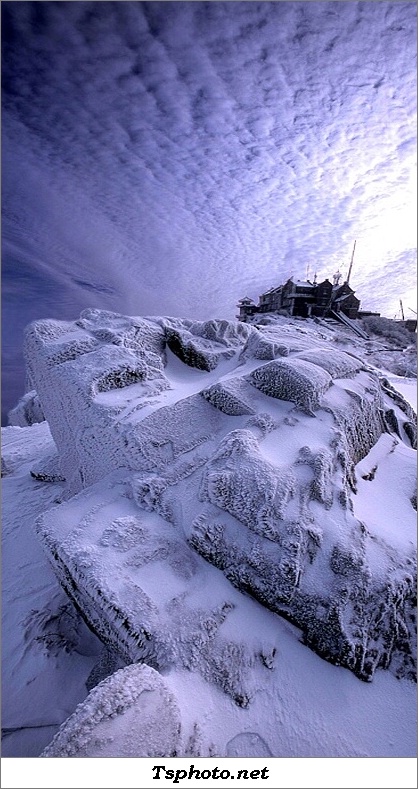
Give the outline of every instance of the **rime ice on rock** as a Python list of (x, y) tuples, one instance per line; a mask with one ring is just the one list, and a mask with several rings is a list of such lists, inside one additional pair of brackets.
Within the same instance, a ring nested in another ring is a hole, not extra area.
[(221, 415), (206, 402), (200, 395), (196, 394), (181, 400), (169, 406), (162, 407), (125, 431), (123, 454), (126, 459), (124, 465), (141, 470), (156, 470), (164, 468), (178, 457), (193, 450), (211, 440), (213, 435), (219, 430)]
[(313, 411), (319, 407), (321, 395), (323, 395), (332, 383), (332, 379), (328, 372), (310, 362), (295, 358), (273, 361), (256, 369), (247, 379), (265, 394), (275, 398), (292, 401), (309, 413)]
[(256, 533), (276, 541), (280, 541), (280, 523), (283, 519), (289, 501), (295, 495), (297, 486), (296, 479), (291, 467), (274, 467), (263, 459), (258, 449), (258, 442), (250, 431), (243, 431), (230, 432), (221, 443), (217, 451), (205, 467), (200, 494), (201, 500), (207, 501), (228, 512)]
[(176, 356), (189, 366), (208, 371), (214, 370), (222, 359), (226, 360), (234, 356), (235, 350), (240, 348), (247, 338), (251, 330), (242, 323), (234, 324), (228, 321), (215, 320), (203, 322), (193, 321), (187, 321), (179, 319), (160, 319), (160, 324), (163, 326), (167, 345)]
[(171, 757), (176, 755), (180, 739), (180, 714), (177, 701), (159, 673), (145, 665), (134, 664), (121, 669), (95, 687), (84, 701), (79, 704), (75, 711), (62, 725), (51, 743), (44, 750), (41, 756), (51, 758), (136, 757)]
[(251, 327), (251, 332), (242, 352), (242, 358), (252, 358), (263, 360), (271, 360), (281, 356), (287, 356), (289, 352), (288, 345), (280, 342), (278, 337), (272, 336), (273, 337), (266, 336), (265, 332), (260, 331), (254, 327)]
[(227, 415), (236, 416), (256, 413), (251, 405), (251, 387), (242, 378), (237, 378), (216, 383), (207, 389), (202, 390), (200, 394), (211, 404)]
[(330, 408), (336, 424), (341, 429), (342, 443), (346, 445), (348, 457), (354, 465), (362, 459), (370, 450), (387, 426), (384, 418), (385, 408), (382, 389), (377, 378), (361, 371), (351, 384), (346, 382), (338, 397), (334, 397), (335, 391), (334, 387), (329, 391), (324, 399), (324, 407)]
[(307, 351), (299, 352), (295, 358), (304, 360), (316, 365), (327, 371), (333, 378), (345, 378), (353, 375), (363, 368), (364, 364), (361, 360), (336, 349), (316, 348), (317, 349)]
[[(175, 667), (197, 672), (231, 696), (239, 706), (246, 706), (257, 689), (250, 669), (260, 661), (259, 655), (262, 645), (244, 635), (239, 639), (229, 624), (230, 613), (245, 604), (239, 593), (218, 579), (213, 587), (206, 563), (190, 547), (181, 533), (154, 511), (159, 510), (154, 498), (149, 499), (146, 505), (141, 498), (140, 479), (132, 481), (119, 471), (41, 517), (37, 524), (37, 532), (65, 590), (84, 614), (86, 620), (106, 645), (128, 663), (141, 662), (165, 672)], [(128, 497), (132, 486), (135, 499)], [(117, 510), (125, 514), (115, 518)], [(138, 508), (139, 500), (145, 506)]]
[(386, 418), (391, 417), (391, 427), (393, 431), (402, 438), (401, 429), (402, 426), (408, 439), (413, 449), (417, 449), (417, 433), (416, 414), (407, 401), (399, 394), (385, 377), (381, 377), (380, 382), (382, 389), (388, 396), (398, 407), (402, 413), (397, 417), (393, 408), (386, 410)]
[(85, 310), (76, 324), (54, 321), (40, 321), (30, 325), (26, 332), (25, 354), (31, 378), (34, 383), (60, 454), (62, 471), (67, 483), (67, 496), (77, 492), (110, 471), (125, 465), (123, 430), (118, 428), (121, 407), (117, 405), (110, 407), (104, 406), (97, 400), (97, 395), (139, 384), (137, 400), (153, 399), (169, 387), (163, 368), (164, 339), (162, 328), (144, 319), (129, 318), (97, 310)]
[(235, 323), (225, 320), (209, 320), (204, 322), (196, 321), (191, 322), (188, 327), (190, 332), (196, 336), (232, 348), (238, 348), (242, 346), (247, 339), (252, 329), (239, 321)]
[(35, 390), (31, 390), (24, 395), (13, 409), (8, 414), (8, 424), (12, 426), (25, 427), (44, 421), (45, 418), (42, 409), (38, 396)]
[[(306, 328), (289, 324), (254, 327), (222, 321), (201, 322), (175, 318), (134, 318), (88, 309), (75, 324), (42, 320), (29, 326), (25, 340), (29, 374), (56, 443), (68, 501), (42, 517), (37, 531), (63, 585), (100, 637), (127, 662), (140, 660), (162, 671), (178, 667), (198, 672), (244, 707), (258, 689), (253, 675), (260, 660), (267, 671), (272, 645), (257, 645), (257, 633), (240, 638), (233, 628), (234, 611), (249, 603), (242, 590), (279, 615), (284, 615), (301, 629), (306, 643), (325, 659), (345, 666), (363, 679), (371, 679), (377, 667), (388, 668), (400, 677), (414, 675), (413, 559), (370, 534), (354, 515), (355, 465), (370, 452), (384, 430), (395, 432), (406, 444), (411, 416), (372, 370)], [(194, 367), (179, 388), (167, 347), (186, 365)], [(224, 574), (222, 592), (214, 596), (211, 587), (219, 589), (219, 570)], [(207, 604), (196, 594), (207, 589)], [(52, 473), (52, 457), (45, 472)]]

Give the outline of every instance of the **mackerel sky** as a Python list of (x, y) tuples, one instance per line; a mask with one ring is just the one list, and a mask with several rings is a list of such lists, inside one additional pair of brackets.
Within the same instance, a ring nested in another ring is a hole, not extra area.
[(416, 2), (293, 1), (251, 2), (46, 2), (2, 2), (2, 265), (4, 410), (23, 389), (21, 350), (23, 325), (38, 317), (76, 318), (83, 307), (94, 306), (134, 315), (174, 315), (204, 319), (212, 317), (235, 319), (237, 300), (246, 294), (256, 300), (261, 292), (288, 279), (347, 273), (355, 238), (357, 243), (351, 284), (364, 307), (394, 318), (401, 297), (407, 317), (416, 306)]

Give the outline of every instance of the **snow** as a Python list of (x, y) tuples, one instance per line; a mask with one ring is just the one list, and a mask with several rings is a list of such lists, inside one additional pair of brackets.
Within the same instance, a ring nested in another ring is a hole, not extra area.
[[(33, 528), (36, 516), (50, 506), (62, 490), (62, 485), (37, 483), (30, 475), (31, 463), (53, 450), (54, 446), (47, 422), (24, 428), (12, 427), (2, 428), (2, 455), (9, 473), (2, 479), (3, 495), (2, 521), (3, 527), (2, 573), (3, 602), (2, 613), (3, 686), (2, 697), (3, 756), (37, 756), (45, 745), (49, 742), (61, 723), (86, 696), (85, 682), (103, 647), (97, 638), (91, 634), (62, 590), (35, 536)], [(70, 619), (64, 615), (67, 609)]]
[(399, 439), (384, 433), (365, 458), (356, 466), (357, 490), (353, 497), (354, 511), (355, 515), (366, 524), (369, 532), (381, 537), (405, 553), (414, 551), (416, 536), (416, 527), (409, 517), (410, 502), (416, 490), (416, 452), (402, 443)]
[[(342, 327), (341, 331), (282, 318), (255, 331), (287, 348), (286, 358), (262, 361), (251, 349), (252, 331), (220, 321), (202, 323), (164, 318), (138, 319), (87, 310), (77, 325), (43, 321), (30, 327), (27, 350), (33, 381), (47, 421), (2, 429), (3, 517), (3, 756), (39, 756), (62, 724), (62, 730), (43, 756), (142, 756), (174, 753), (179, 757), (413, 757), (415, 753), (415, 686), (410, 677), (413, 652), (410, 599), (415, 547), (415, 454), (402, 427), (411, 417), (380, 385), (379, 376), (360, 358), (367, 344)], [(217, 364), (210, 370), (188, 366), (165, 345), (166, 327), (192, 336), (194, 347)], [(328, 609), (338, 609), (340, 637), (347, 640), (347, 657), (360, 632), (371, 650), (355, 663), (330, 647)], [(272, 396), (254, 385), (257, 375), (269, 380), (285, 369), (292, 387)], [(413, 403), (414, 381), (390, 374), (389, 382)], [(383, 646), (396, 628), (402, 628), (409, 646)], [(388, 432), (379, 414), (392, 408), (400, 430)], [(311, 403), (315, 391), (315, 411), (307, 414), (297, 406)], [(126, 369), (141, 371), (137, 380), (125, 376)], [(145, 695), (140, 690), (144, 678), (151, 683)], [(97, 635), (82, 621), (74, 602)], [(126, 690), (126, 707), (117, 701)], [(131, 738), (133, 727), (144, 735)]]
[(389, 374), (388, 377), (389, 382), (393, 385), (395, 389), (400, 392), (407, 402), (416, 410), (417, 408), (417, 401), (416, 378), (403, 378)]

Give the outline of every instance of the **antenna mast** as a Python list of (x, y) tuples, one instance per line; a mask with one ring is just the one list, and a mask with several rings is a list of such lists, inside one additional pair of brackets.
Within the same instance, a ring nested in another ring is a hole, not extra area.
[(354, 256), (356, 245), (356, 240), (355, 240), (352, 254), (349, 268), (348, 275), (346, 281), (347, 285), (349, 282), (350, 278), (353, 264)]
[(405, 319), (403, 307), (402, 300), (400, 300), (401, 315), (403, 322)]

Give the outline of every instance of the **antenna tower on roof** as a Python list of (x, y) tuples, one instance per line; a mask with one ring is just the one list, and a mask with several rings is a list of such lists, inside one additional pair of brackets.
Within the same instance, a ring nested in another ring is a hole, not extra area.
[(354, 242), (353, 250), (350, 263), (348, 274), (346, 281), (347, 285), (349, 282), (352, 270), (356, 245), (356, 239)]

